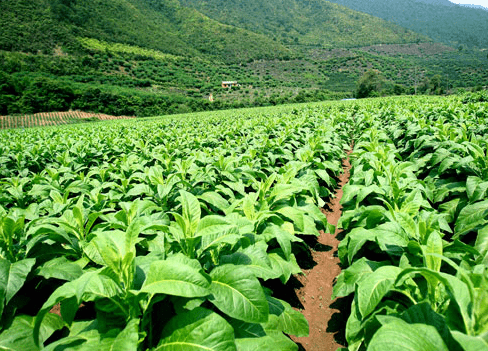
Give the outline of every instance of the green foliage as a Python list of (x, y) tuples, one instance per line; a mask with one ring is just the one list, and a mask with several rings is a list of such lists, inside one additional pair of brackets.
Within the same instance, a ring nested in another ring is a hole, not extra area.
[(291, 0), (281, 1), (268, 1), (264, 3), (257, 0), (249, 1), (231, 0), (233, 1), (214, 0), (202, 2), (191, 0), (182, 0), (181, 3), (185, 6), (194, 8), (211, 18), (227, 24), (265, 34), (271, 38), (276, 38), (282, 42), (291, 46), (310, 45), (330, 48), (337, 47), (352, 47), (377, 44), (418, 42), (428, 40), (428, 38), (404, 29), (375, 17), (354, 11), (322, 0), (302, 1)]
[[(169, 2), (137, 0), (120, 0), (112, 1), (100, 0), (95, 2), (55, 0), (49, 2), (44, 0), (26, 1), (7, 0), (0, 3), (0, 9), (3, 14), (1, 24), (7, 35), (0, 37), (0, 50), (52, 53), (62, 47), (71, 52), (84, 51), (82, 46), (93, 46), (93, 43), (79, 42), (77, 38), (82, 37), (132, 46), (137, 46), (179, 56), (200, 56), (230, 62), (252, 59), (287, 57), (293, 55), (291, 50), (263, 35), (237, 28), (232, 29), (201, 14), (194, 10), (181, 6), (178, 1)], [(246, 43), (245, 50), (241, 43)]]
[(358, 109), (364, 113), (356, 114), (356, 122), (360, 127), (356, 134), (350, 182), (344, 189), (343, 205), (345, 210), (338, 226), (344, 228), (345, 236), (339, 246), (339, 257), (346, 268), (341, 273), (334, 288), (334, 296), (346, 296), (354, 294), (345, 333), (349, 349), (394, 350), (463, 350), (486, 349), (484, 338), (488, 329), (485, 304), (488, 296), (488, 265), (485, 242), (488, 224), (486, 142), (486, 110), (474, 104), (463, 105), (460, 97), (447, 100), (431, 100), (419, 105), (418, 100), (382, 100), (377, 104), (365, 101)]
[[(2, 33), (0, 37), (0, 111), (2, 115), (58, 110), (83, 109), (88, 111), (141, 116), (325, 100), (352, 97), (357, 89), (357, 81), (369, 70), (381, 71), (385, 82), (378, 95), (423, 94), (443, 94), (452, 92), (454, 88), (483, 87), (488, 79), (488, 62), (484, 51), (463, 46), (461, 51), (431, 42), (426, 38), (387, 22), (322, 0), (273, 2), (239, 1), (154, 1), (150, 0), (84, 1), (54, 0), (16, 1), (9, 0), (0, 2)], [(237, 80), (242, 87), (226, 89), (220, 87), (223, 80)]]
[(488, 11), (481, 9), (474, 9), (460, 6), (446, 0), (409, 0), (400, 2), (385, 0), (371, 0), (367, 1), (361, 0), (334, 0), (333, 2), (392, 22), (403, 27), (425, 35), (437, 41), (451, 44), (458, 48), (459, 44), (471, 47), (487, 47), (488, 43), (488, 39), (483, 33), (488, 32)]
[[(335, 297), (354, 295), (345, 333), (349, 349), (484, 350), (488, 323), (488, 213), (487, 110), (483, 104), (462, 101), (463, 97), (402, 97), (218, 112), (172, 117), (0, 132), (1, 157), (0, 168), (0, 268), (4, 278), (0, 284), (0, 347), (27, 350), (70, 348), (86, 349), (177, 350), (183, 342), (196, 348), (294, 350), (298, 347), (284, 334), (307, 335), (309, 326), (303, 316), (265, 287), (268, 280), (279, 279), (284, 283), (301, 271), (293, 250), (295, 243), (303, 243), (302, 235), (317, 235), (319, 229), (333, 231), (320, 209), (336, 186), (344, 152), (354, 139), (351, 176), (342, 199), (344, 211), (339, 224), (345, 234), (337, 252), (344, 268), (334, 287)], [(61, 317), (48, 312), (59, 306)]]
[[(56, 350), (62, 348), (109, 350), (179, 350), (182, 344), (198, 349), (233, 350), (240, 348), (275, 347), (295, 351), (297, 347), (285, 334), (308, 335), (308, 324), (303, 315), (273, 296), (274, 292), (266, 288), (267, 280), (279, 279), (284, 283), (301, 271), (294, 254), (293, 245), (303, 241), (300, 235), (318, 235), (319, 229), (333, 230), (318, 207), (323, 206), (322, 196), (329, 196), (340, 172), (344, 146), (350, 143), (345, 115), (329, 117), (330, 106), (310, 106), (234, 111), (173, 118), (159, 118), (23, 130), (0, 131), (0, 144), (3, 150), (0, 171), (0, 268), (3, 278), (0, 283), (0, 347), (16, 350)], [(51, 313), (54, 306), (61, 316)]]
[(372, 96), (377, 96), (383, 89), (386, 83), (384, 78), (380, 74), (380, 73), (374, 70), (369, 70), (363, 74), (357, 84), (356, 97), (360, 98), (364, 98)]

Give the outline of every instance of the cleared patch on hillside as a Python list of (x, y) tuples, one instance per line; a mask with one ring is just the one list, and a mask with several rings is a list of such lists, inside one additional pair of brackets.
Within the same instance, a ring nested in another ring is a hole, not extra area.
[(421, 57), (425, 57), (429, 56), (440, 55), (446, 52), (455, 51), (455, 49), (451, 47), (438, 43), (425, 42), (423, 43), (399, 44), (381, 45), (366, 46), (359, 49), (369, 53), (380, 55), (393, 56), (407, 55)]
[(63, 112), (53, 112), (30, 114), (25, 114), (5, 116), (0, 116), (0, 129), (37, 127), (40, 126), (47, 126), (68, 124), (90, 122), (108, 120), (136, 118), (133, 116), (114, 116), (103, 114), (78, 111), (67, 111)]

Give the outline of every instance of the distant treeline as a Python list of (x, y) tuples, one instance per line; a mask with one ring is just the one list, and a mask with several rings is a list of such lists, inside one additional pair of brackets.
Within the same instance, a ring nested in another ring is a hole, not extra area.
[(252, 101), (228, 101), (218, 100), (211, 102), (206, 99), (175, 95), (171, 96), (134, 89), (129, 90), (115, 87), (108, 89), (101, 85), (78, 84), (74, 85), (59, 79), (41, 76), (30, 79), (22, 79), (0, 71), (0, 115), (7, 115), (55, 111), (80, 110), (115, 115), (133, 115), (139, 117), (199, 111), (256, 106), (273, 105), (287, 103), (320, 101), (330, 99), (336, 99), (345, 97), (345, 93), (336, 93), (325, 90), (301, 91), (295, 96), (273, 96), (256, 99)]

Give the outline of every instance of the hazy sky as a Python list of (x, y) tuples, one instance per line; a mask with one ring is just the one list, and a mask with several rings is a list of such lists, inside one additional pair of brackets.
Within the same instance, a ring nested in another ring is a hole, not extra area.
[(450, 0), (451, 2), (459, 4), (469, 4), (480, 5), (488, 8), (488, 0)]

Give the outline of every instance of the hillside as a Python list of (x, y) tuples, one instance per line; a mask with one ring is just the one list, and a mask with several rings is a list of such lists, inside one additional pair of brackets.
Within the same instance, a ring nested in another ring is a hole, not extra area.
[[(116, 115), (130, 115), (143, 116), (214, 109), (335, 99), (354, 96), (359, 79), (369, 70), (376, 70), (384, 80), (380, 94), (442, 93), (456, 89), (486, 86), (488, 81), (488, 62), (485, 51), (468, 47), (447, 46), (383, 20), (321, 0), (246, 1), (144, 0), (5, 0), (0, 2), (0, 26), (0, 115), (22, 114), (53, 111), (80, 110)], [(237, 81), (239, 85), (230, 89), (221, 87), (221, 83), (226, 80)]]
[[(178, 1), (132, 0), (97, 0), (93, 1), (75, 0), (8, 0), (0, 2), (2, 35), (0, 37), (0, 50), (51, 53), (58, 45), (70, 52), (80, 51), (76, 38), (87, 37), (113, 42), (135, 45), (145, 48), (158, 50), (175, 55), (191, 57), (200, 56), (228, 61), (237, 61), (251, 59), (290, 57), (291, 50), (265, 36), (242, 29), (228, 26), (211, 19), (194, 10), (182, 7)], [(246, 51), (242, 50), (242, 42), (247, 42)]]
[(428, 38), (375, 17), (362, 13), (322, 0), (271, 0), (267, 1), (257, 0), (180, 0), (183, 5), (194, 8), (217, 21), (255, 32), (261, 33), (287, 44), (319, 45), (325, 47), (351, 47), (376, 44), (407, 43), (430, 40)]
[(307, 45), (327, 47), (353, 47), (377, 44), (394, 44), (428, 41), (428, 38), (385, 21), (323, 0), (249, 1), (230, 1), (212, 0), (203, 2), (192, 0), (93, 0), (5, 0), (0, 3), (2, 33), (0, 37), (0, 50), (51, 53), (59, 47), (68, 52), (80, 52), (78, 38), (85, 37), (111, 42), (127, 44), (160, 51), (178, 56), (195, 57), (226, 62), (242, 62), (259, 59), (291, 58), (297, 56), (299, 51), (297, 45)]
[(446, 0), (334, 0), (330, 1), (386, 20), (427, 36), (434, 40), (452, 45), (484, 48), (488, 48), (488, 11), (454, 4)]

